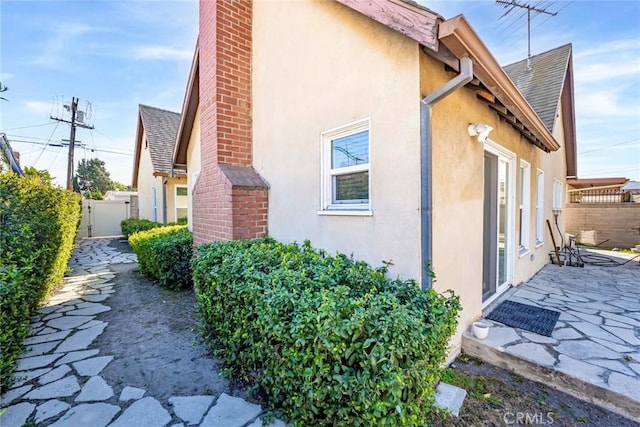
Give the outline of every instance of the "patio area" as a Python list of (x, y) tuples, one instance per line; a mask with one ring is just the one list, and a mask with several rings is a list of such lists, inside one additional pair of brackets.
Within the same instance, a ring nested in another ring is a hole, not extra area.
[[(463, 352), (492, 364), (511, 370), (527, 378), (538, 381), (636, 420), (640, 418), (640, 264), (637, 259), (616, 267), (587, 265), (583, 268), (548, 265), (529, 281), (507, 292), (499, 301), (509, 300), (557, 311), (561, 313), (550, 338), (489, 320), (484, 319), (491, 327), (487, 339), (479, 340), (468, 331), (463, 337)], [(589, 251), (606, 256), (623, 263), (634, 256), (617, 252)], [(495, 304), (486, 310), (485, 314), (490, 312)]]

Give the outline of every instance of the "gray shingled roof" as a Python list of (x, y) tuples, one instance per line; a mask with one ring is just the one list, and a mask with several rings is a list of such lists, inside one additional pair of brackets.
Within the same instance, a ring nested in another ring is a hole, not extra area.
[(139, 110), (147, 141), (153, 165), (154, 172), (161, 173), (170, 173), (172, 169), (172, 155), (180, 120), (181, 114), (145, 105), (139, 105)]
[(550, 132), (552, 132), (559, 106), (562, 89), (572, 48), (570, 43), (543, 53), (530, 57), (531, 69), (527, 68), (527, 59), (502, 67), (506, 73), (534, 110)]

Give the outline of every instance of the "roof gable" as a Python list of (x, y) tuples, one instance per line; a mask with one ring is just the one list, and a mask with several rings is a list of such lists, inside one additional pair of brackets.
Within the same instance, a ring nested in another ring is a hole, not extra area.
[(553, 132), (565, 79), (571, 55), (571, 44), (567, 44), (524, 60), (503, 67), (507, 74), (543, 122), (549, 131)]
[(139, 109), (141, 119), (152, 161), (153, 167), (155, 173), (170, 173), (172, 168), (172, 157), (173, 149), (180, 120), (180, 114), (166, 110), (140, 104)]
[(143, 141), (143, 135), (146, 135), (146, 141), (151, 157), (154, 175), (172, 175), (172, 159), (173, 149), (180, 120), (180, 114), (175, 112), (170, 111), (140, 104), (139, 106), (138, 125), (134, 163), (132, 186), (137, 188), (137, 181)]

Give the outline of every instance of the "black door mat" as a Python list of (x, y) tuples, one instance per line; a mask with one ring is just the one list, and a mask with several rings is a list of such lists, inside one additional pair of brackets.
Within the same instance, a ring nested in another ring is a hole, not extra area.
[(501, 303), (485, 317), (488, 319), (502, 323), (508, 326), (515, 327), (550, 337), (561, 312), (559, 312), (538, 307), (507, 300)]

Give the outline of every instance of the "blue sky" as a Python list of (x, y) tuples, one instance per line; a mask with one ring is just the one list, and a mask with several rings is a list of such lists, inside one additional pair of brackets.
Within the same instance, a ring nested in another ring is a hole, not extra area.
[[(14, 1), (0, 0), (0, 81), (10, 89), (4, 95), (11, 102), (0, 102), (0, 129), (8, 134), (10, 139), (57, 143), (69, 137), (69, 125), (49, 121), (49, 114), (62, 114), (61, 104), (74, 96), (80, 97), (82, 110), (90, 100), (93, 114), (90, 120), (96, 130), (78, 130), (77, 138), (88, 148), (76, 150), (76, 159), (98, 157), (105, 161), (113, 179), (129, 185), (131, 178), (138, 103), (180, 112), (198, 27), (198, 3), (193, 1)], [(576, 114), (578, 138), (578, 172), (580, 177), (605, 176), (624, 176), (640, 181), (640, 1), (542, 1), (536, 0), (531, 4), (547, 6), (549, 11), (560, 11), (556, 17), (533, 16), (532, 53), (536, 54), (569, 42), (573, 43)], [(506, 64), (525, 58), (527, 52), (526, 23), (515, 10), (507, 20), (499, 20), (504, 10), (493, 1), (420, 1), (447, 18), (463, 13), (501, 64)], [(12, 142), (14, 149), (21, 152), (23, 164), (49, 170), (62, 185), (66, 176), (66, 148)]]

